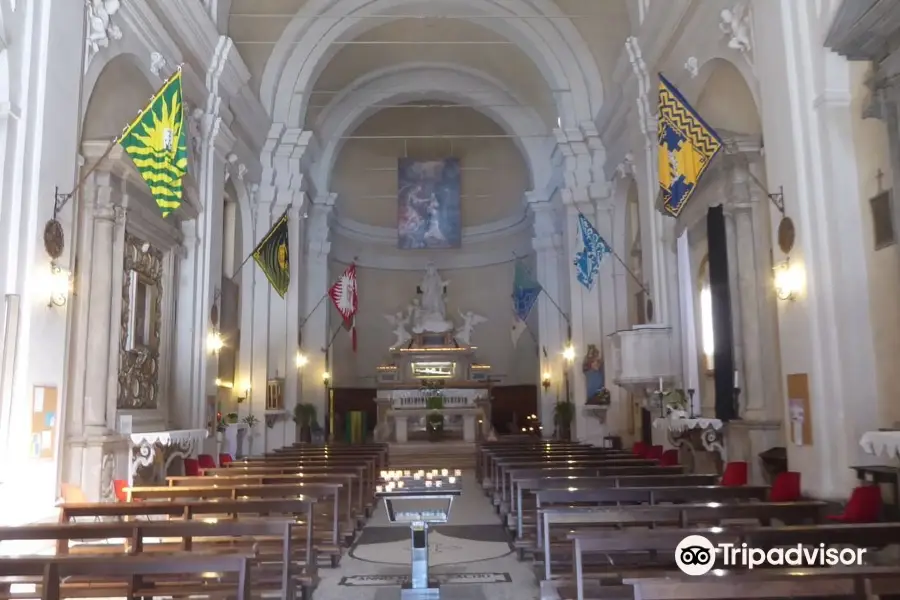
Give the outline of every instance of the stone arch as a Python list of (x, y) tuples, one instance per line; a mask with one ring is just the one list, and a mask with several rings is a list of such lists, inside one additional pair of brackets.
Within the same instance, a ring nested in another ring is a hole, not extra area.
[[(89, 110), (98, 90), (98, 84), (104, 83), (101, 78), (105, 79), (104, 74), (108, 74), (110, 68), (127, 70), (125, 65), (130, 65), (134, 69), (127, 69), (130, 77), (134, 77), (134, 83), (145, 82), (146, 88), (149, 92), (137, 108), (130, 108), (131, 112), (128, 118), (133, 118), (134, 114), (145, 105), (154, 92), (158, 82), (149, 77), (143, 65), (140, 57), (130, 52), (108, 53), (104, 52), (95, 57), (83, 79), (81, 117), (83, 128)], [(145, 87), (139, 84), (142, 95)], [(126, 119), (121, 125), (128, 124)], [(122, 92), (120, 87), (116, 92)]]
[[(371, 107), (380, 103), (394, 104), (416, 100), (434, 100), (469, 103), (488, 107), (475, 109), (500, 125), (508, 133), (519, 136), (514, 139), (528, 166), (531, 189), (545, 189), (554, 175), (551, 160), (552, 145), (547, 143), (550, 133), (534, 109), (524, 106), (513, 106), (521, 103), (499, 82), (482, 72), (448, 64), (416, 63), (400, 65), (372, 73), (354, 82), (332, 101), (319, 118), (315, 128), (326, 143), (312, 174), (317, 190), (328, 190), (334, 165), (344, 141), (343, 137), (380, 109)], [(476, 93), (474, 89), (486, 89)]]
[[(710, 83), (714, 85), (721, 75), (727, 74), (734, 87), (725, 91), (729, 100), (723, 104), (729, 104), (735, 100), (746, 106), (745, 98), (751, 99), (757, 121), (759, 121), (761, 113), (758, 81), (749, 63), (745, 61), (733, 61), (728, 58), (720, 56), (711, 56), (701, 63), (696, 77), (688, 80), (679, 86), (680, 91), (691, 101), (693, 106), (697, 109), (712, 126), (728, 126), (728, 124), (716, 123), (702, 109), (701, 105), (704, 99), (704, 95), (710, 91)], [(761, 122), (755, 131), (744, 131), (741, 133), (761, 133)]]
[[(511, 19), (466, 19), (473, 23), (491, 30), (513, 42), (532, 59), (554, 93), (560, 118), (564, 127), (572, 127), (595, 118), (602, 104), (603, 88), (598, 68), (586, 44), (572, 23), (563, 18), (541, 19), (536, 17), (563, 17), (558, 7), (550, 0), (430, 0), (429, 9), (435, 14), (447, 13), (459, 8), (476, 14), (509, 15)], [(338, 50), (335, 41), (352, 38), (389, 21), (381, 18), (376, 23), (355, 17), (366, 14), (390, 14), (406, 6), (422, 4), (422, 0), (313, 0), (304, 6), (303, 14), (295, 16), (276, 45), (263, 73), (260, 97), (275, 121), (294, 126), (303, 126), (310, 94), (318, 76)], [(333, 19), (320, 18), (331, 15)]]

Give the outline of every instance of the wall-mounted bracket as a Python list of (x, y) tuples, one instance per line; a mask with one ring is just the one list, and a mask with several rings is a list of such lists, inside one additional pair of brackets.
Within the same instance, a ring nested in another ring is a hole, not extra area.
[(783, 186), (779, 186), (779, 191), (776, 193), (767, 193), (768, 197), (779, 211), (784, 218), (785, 214), (785, 210), (784, 195)]

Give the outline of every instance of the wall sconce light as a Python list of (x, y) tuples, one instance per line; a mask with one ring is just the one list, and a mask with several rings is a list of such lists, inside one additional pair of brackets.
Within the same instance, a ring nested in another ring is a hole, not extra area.
[(208, 334), (207, 343), (207, 347), (209, 352), (216, 354), (222, 349), (225, 345), (222, 335), (215, 328)]
[(218, 378), (215, 381), (216, 386), (222, 388), (228, 389), (232, 389), (233, 387), (233, 382), (225, 381)]
[(300, 369), (307, 365), (309, 361), (308, 357), (302, 353), (298, 352), (295, 360), (297, 369)]
[(541, 384), (546, 393), (547, 389), (548, 390), (551, 385), (551, 376), (549, 372), (543, 374)]
[(330, 383), (330, 379), (331, 375), (328, 371), (324, 371), (322, 375), (323, 384), (327, 387), (328, 387)]
[(567, 362), (571, 363), (575, 359), (576, 355), (575, 348), (570, 342), (563, 351), (563, 357)]
[(49, 286), (49, 298), (48, 307), (62, 307), (67, 304), (68, 296), (73, 290), (71, 274), (65, 269), (59, 266), (54, 262), (50, 262)]
[(243, 389), (243, 396), (238, 395), (236, 399), (238, 404), (242, 403), (250, 396), (251, 386), (247, 383)]
[(777, 298), (784, 301), (793, 301), (800, 292), (803, 284), (803, 273), (797, 265), (791, 265), (790, 260), (786, 259), (785, 261), (779, 264), (774, 267), (774, 288)]

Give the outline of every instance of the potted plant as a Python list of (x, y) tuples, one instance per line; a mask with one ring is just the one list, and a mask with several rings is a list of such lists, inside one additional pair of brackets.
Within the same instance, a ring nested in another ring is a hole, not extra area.
[(556, 437), (561, 440), (568, 441), (572, 439), (571, 425), (575, 415), (575, 411), (574, 404), (568, 400), (557, 402), (554, 408), (554, 419), (556, 430)]
[(226, 414), (226, 423), (229, 424), (237, 424), (239, 420), (239, 418), (238, 413), (234, 412), (233, 412)]
[(317, 414), (316, 407), (309, 403), (300, 403), (295, 406), (294, 411), (293, 420), (300, 427), (299, 438), (301, 443), (310, 443), (312, 440), (312, 433), (313, 423), (317, 423)]

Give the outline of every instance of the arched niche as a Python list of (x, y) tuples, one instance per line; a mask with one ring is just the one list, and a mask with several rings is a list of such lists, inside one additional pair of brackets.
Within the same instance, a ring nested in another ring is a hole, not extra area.
[[(521, 214), (523, 198), (530, 182), (529, 170), (519, 149), (500, 125), (473, 108), (432, 100), (407, 103), (403, 108), (386, 108), (374, 114), (356, 128), (341, 148), (331, 176), (331, 189), (338, 194), (335, 210), (339, 218), (374, 227), (395, 229), (397, 224), (397, 165), (400, 158), (424, 160), (458, 159), (461, 167), (460, 186), (462, 224), (464, 228), (481, 227)], [(398, 132), (429, 138), (387, 139)], [(445, 138), (440, 136), (453, 134), (500, 137)]]
[(761, 118), (752, 93), (743, 74), (733, 63), (721, 58), (713, 58), (702, 67), (700, 77), (705, 77), (705, 83), (693, 106), (706, 122), (714, 128), (742, 134), (762, 134)]
[(82, 128), (82, 141), (112, 139), (120, 134), (123, 128), (134, 119), (138, 111), (145, 107), (156, 91), (153, 86), (137, 65), (136, 58), (129, 54), (120, 54), (109, 61), (99, 75), (91, 93), (85, 112)]

